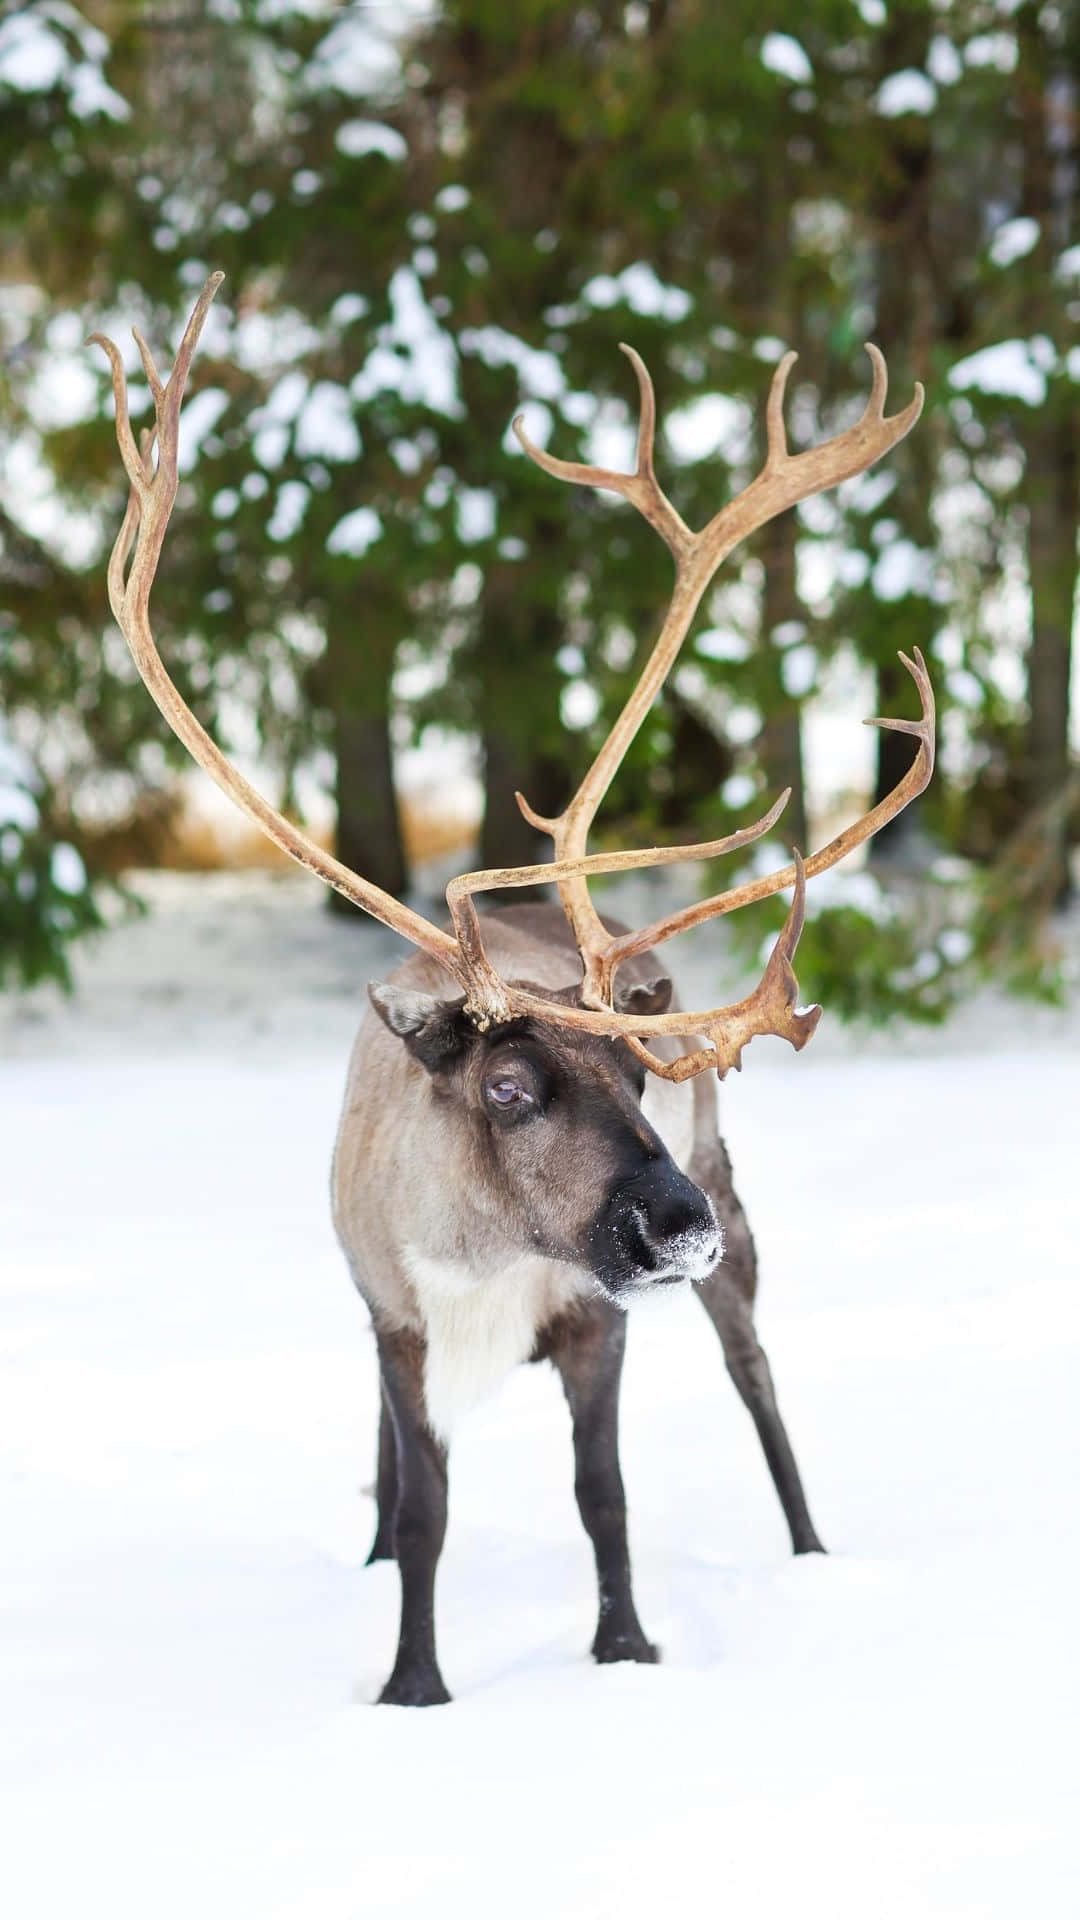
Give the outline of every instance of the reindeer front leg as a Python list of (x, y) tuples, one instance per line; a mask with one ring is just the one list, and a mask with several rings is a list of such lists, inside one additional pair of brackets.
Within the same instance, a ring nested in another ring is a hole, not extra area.
[(646, 1637), (637, 1616), (632, 1591), (627, 1536), (625, 1496), (618, 1458), (618, 1398), (626, 1335), (626, 1315), (605, 1303), (597, 1303), (584, 1318), (569, 1318), (561, 1324), (551, 1344), (550, 1355), (559, 1372), (572, 1416), (575, 1463), (575, 1490), (581, 1517), (594, 1549), (599, 1592), (599, 1619), (591, 1653), (600, 1664), (624, 1661), (655, 1663), (660, 1652)]
[(397, 1478), (397, 1494), (391, 1541), (400, 1572), (402, 1601), (399, 1643), (393, 1670), (379, 1697), (380, 1703), (408, 1706), (425, 1706), (447, 1703), (451, 1697), (439, 1671), (435, 1645), (434, 1612), (435, 1573), (445, 1534), (447, 1503), (447, 1450), (428, 1427), (423, 1390), (424, 1341), (420, 1335), (406, 1330), (390, 1332), (376, 1331), (384, 1399), (392, 1428)]
[(376, 1481), (375, 1491), (377, 1512), (376, 1533), (366, 1564), (371, 1565), (381, 1560), (394, 1559), (393, 1531), (398, 1492), (396, 1450), (393, 1424), (386, 1393), (380, 1382), (380, 1413), (378, 1431)]

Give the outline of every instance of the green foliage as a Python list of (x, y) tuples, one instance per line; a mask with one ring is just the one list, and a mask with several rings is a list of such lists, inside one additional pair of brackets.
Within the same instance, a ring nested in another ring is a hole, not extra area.
[[(163, 648), (184, 695), (223, 744), (252, 750), (286, 797), (313, 767), (332, 767), (346, 856), (391, 884), (393, 792), (368, 830), (348, 767), (362, 740), (372, 786), (390, 784), (390, 749), (435, 724), (476, 740), (489, 792), (483, 863), (538, 854), (511, 801), (518, 785), (542, 812), (558, 808), (616, 715), (664, 613), (671, 563), (656, 537), (612, 497), (561, 487), (523, 457), (507, 426), (522, 405), (532, 435), (562, 456), (630, 460), (635, 387), (617, 343), (629, 338), (651, 365), (659, 402), (658, 466), (677, 508), (697, 527), (755, 472), (770, 368), (786, 344), (800, 351), (787, 410), (795, 448), (845, 425), (867, 390), (866, 335), (886, 347), (897, 406), (918, 376), (929, 386), (927, 417), (884, 468), (778, 522), (727, 564), (665, 697), (647, 719), (605, 804), (596, 843), (723, 833), (788, 783), (800, 802), (807, 716), (845, 661), (876, 683), (870, 711), (911, 711), (895, 651), (923, 647), (935, 680), (948, 752), (919, 814), (922, 837), (983, 863), (1030, 826), (1051, 849), (1050, 882), (1033, 901), (1008, 867), (983, 930), (963, 888), (941, 914), (1014, 983), (1045, 974), (1041, 928), (1060, 891), (1071, 816), (1053, 806), (1067, 779), (1067, 629), (1076, 565), (1076, 275), (1065, 246), (1076, 229), (1076, 138), (1044, 112), (1076, 67), (1073, 10), (904, 0), (879, 10), (840, 0), (705, 9), (693, 0), (630, 7), (448, 0), (394, 40), (389, 10), (198, 1), (177, 11), (34, 0), (0, 23), (0, 418), (13, 432), (25, 481), (0, 496), (3, 698), (18, 735), (42, 769), (36, 843), (10, 864), (11, 884), (113, 795), (122, 810), (163, 789), (184, 760), (104, 627), (103, 559), (124, 502), (103, 368), (88, 392), (77, 337), (103, 321), (119, 335), (135, 320), (164, 353), (209, 266), (228, 275), (194, 372), (186, 418), (189, 459), (155, 594)], [(823, 999), (852, 1015), (939, 1017), (961, 976), (902, 915), (817, 899), (812, 885), (801, 967)], [(894, 781), (906, 743), (880, 735), (879, 789)], [(36, 79), (11, 56), (12, 33), (40, 37)], [(53, 944), (90, 922), (57, 902)], [(978, 355), (1013, 342), (1012, 378)], [(988, 930), (1014, 927), (1008, 954)], [(52, 517), (33, 504), (52, 483)]]
[(900, 916), (882, 920), (852, 905), (823, 907), (810, 918), (799, 947), (799, 965), (805, 978), (828, 983), (822, 990), (830, 1010), (845, 1020), (863, 1019), (878, 1025), (900, 1018), (931, 1025), (942, 1023), (958, 997), (954, 971), (935, 942), (926, 942), (912, 922)]
[[(924, 1025), (939, 1025), (972, 987), (975, 974), (973, 938), (965, 923), (968, 912), (953, 889), (923, 881), (916, 901), (901, 902), (865, 872), (850, 882), (836, 881), (823, 902), (809, 883), (807, 915), (795, 962), (803, 994), (824, 1004), (832, 1016), (877, 1026), (901, 1019)], [(762, 964), (787, 913), (785, 901), (775, 898), (732, 917), (734, 947), (748, 959)]]
[(0, 985), (29, 986), (48, 978), (68, 989), (70, 982), (67, 948), (75, 938), (102, 925), (81, 858), (69, 844), (55, 841), (42, 827), (36, 797), (24, 772), (9, 751), (0, 754)]

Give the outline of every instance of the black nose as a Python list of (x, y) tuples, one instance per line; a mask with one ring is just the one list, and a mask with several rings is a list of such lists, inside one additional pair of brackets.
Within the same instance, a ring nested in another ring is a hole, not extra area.
[(709, 1198), (667, 1156), (649, 1163), (614, 1189), (597, 1225), (596, 1251), (600, 1258), (598, 1269), (610, 1286), (631, 1288), (686, 1279), (705, 1279), (721, 1256), (720, 1230)]
[(715, 1216), (706, 1195), (675, 1168), (675, 1179), (661, 1183), (643, 1196), (645, 1217), (642, 1223), (643, 1238), (650, 1247), (660, 1252), (672, 1242), (691, 1237), (703, 1239), (703, 1251), (710, 1248), (715, 1259), (719, 1253)]

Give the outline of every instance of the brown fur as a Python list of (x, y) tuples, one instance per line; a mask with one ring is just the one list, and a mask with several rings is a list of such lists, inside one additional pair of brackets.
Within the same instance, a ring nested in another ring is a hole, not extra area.
[[(530, 1020), (478, 1037), (460, 1015), (458, 989), (427, 954), (415, 953), (397, 970), (362, 1026), (352, 1056), (333, 1168), (334, 1220), (355, 1281), (370, 1307), (378, 1341), (384, 1400), (379, 1443), (379, 1521), (371, 1558), (397, 1558), (404, 1604), (398, 1657), (382, 1698), (400, 1704), (432, 1704), (448, 1698), (435, 1653), (433, 1593), (446, 1516), (447, 1431), (457, 1415), (519, 1361), (550, 1358), (560, 1373), (573, 1418), (578, 1501), (596, 1556), (601, 1615), (592, 1650), (598, 1661), (657, 1658), (634, 1612), (617, 1448), (617, 1401), (626, 1319), (589, 1268), (597, 1238), (639, 1182), (661, 1212), (668, 1196), (719, 1216), (727, 1238), (726, 1259), (693, 1283), (720, 1338), (729, 1371), (756, 1425), (798, 1552), (820, 1550), (751, 1314), (757, 1281), (754, 1247), (717, 1128), (715, 1085), (704, 1075), (682, 1086), (642, 1074), (623, 1044)], [(529, 983), (552, 998), (573, 996), (581, 965), (559, 909), (529, 906), (486, 917), (484, 941), (503, 978)], [(491, 1110), (489, 1088), (505, 1077), (532, 1099), (529, 1125), (506, 1124)], [(622, 988), (656, 980), (656, 957), (647, 954), (622, 971)], [(696, 1226), (693, 1247), (704, 1248), (708, 1226)]]

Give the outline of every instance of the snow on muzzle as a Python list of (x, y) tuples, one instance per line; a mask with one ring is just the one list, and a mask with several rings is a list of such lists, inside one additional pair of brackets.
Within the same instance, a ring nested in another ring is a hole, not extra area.
[(593, 1269), (606, 1291), (615, 1299), (662, 1284), (704, 1280), (712, 1273), (723, 1255), (722, 1231), (710, 1198), (681, 1172), (672, 1160), (655, 1160), (613, 1191), (591, 1234)]

